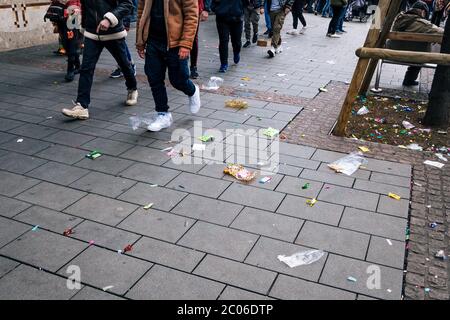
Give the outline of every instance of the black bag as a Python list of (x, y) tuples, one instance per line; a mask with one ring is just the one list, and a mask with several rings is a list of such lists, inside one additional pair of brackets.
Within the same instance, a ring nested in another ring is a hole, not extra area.
[(58, 23), (64, 21), (64, 15), (65, 5), (61, 3), (58, 1), (52, 1), (44, 17), (44, 22), (48, 19), (52, 22)]

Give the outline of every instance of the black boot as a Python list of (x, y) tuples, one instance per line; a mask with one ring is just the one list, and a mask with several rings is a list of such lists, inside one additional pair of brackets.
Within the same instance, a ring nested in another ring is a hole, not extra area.
[(200, 76), (199, 75), (197, 71), (197, 67), (195, 66), (191, 66), (190, 71), (190, 78), (192, 79), (196, 79)]
[(74, 72), (75, 74), (79, 74), (80, 70), (80, 63), (79, 56), (75, 58), (74, 66), (75, 70)]
[(68, 63), (67, 72), (65, 76), (65, 80), (68, 82), (72, 82), (74, 80), (75, 74), (75, 66), (73, 61), (68, 61)]
[(248, 40), (244, 43), (243, 48), (246, 48), (250, 46), (251, 44), (252, 43)]
[(255, 43), (257, 42), (258, 38), (258, 34), (256, 33), (253, 34), (252, 42)]

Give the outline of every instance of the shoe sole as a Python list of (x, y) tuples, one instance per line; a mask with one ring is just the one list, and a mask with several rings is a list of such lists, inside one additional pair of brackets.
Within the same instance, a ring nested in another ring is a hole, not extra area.
[(269, 51), (267, 52), (270, 58), (276, 57), (275, 56), (275, 54), (273, 52)]
[(147, 127), (147, 130), (151, 132), (158, 132), (162, 130), (171, 127), (169, 126), (165, 126), (167, 127), (163, 127), (157, 130), (153, 130)]
[(63, 115), (67, 117), (72, 119), (85, 120), (89, 119), (89, 116), (76, 116), (65, 114), (63, 111), (62, 113)]
[(111, 76), (109, 77), (115, 79), (123, 77), (123, 75), (119, 75), (121, 76)]
[(126, 101), (125, 104), (127, 106), (134, 106), (137, 104), (137, 100), (136, 102), (130, 102)]

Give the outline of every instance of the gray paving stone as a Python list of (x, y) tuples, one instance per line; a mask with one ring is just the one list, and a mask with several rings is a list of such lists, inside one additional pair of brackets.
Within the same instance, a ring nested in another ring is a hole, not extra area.
[(90, 172), (84, 169), (79, 168), (55, 162), (49, 161), (43, 165), (27, 173), (26, 175), (34, 178), (51, 182), (63, 185), (68, 185), (86, 175)]
[(284, 194), (243, 185), (237, 183), (233, 183), (220, 197), (219, 199), (228, 201), (248, 206), (271, 211), (275, 211), (283, 199), (284, 198)]
[(291, 268), (284, 263), (278, 260), (278, 255), (282, 255), (289, 256), (293, 254), (312, 249), (306, 247), (282, 241), (261, 237), (244, 262), (258, 267), (271, 270), (280, 273), (286, 274), (313, 281), (317, 281), (323, 268), (328, 252), (318, 261), (309, 265), (300, 266), (295, 268)]
[(120, 250), (124, 248), (129, 244), (135, 243), (140, 237), (140, 236), (132, 233), (114, 228), (101, 224), (94, 222), (89, 221), (85, 221), (78, 225), (73, 229), (74, 233), (71, 237), (78, 239), (88, 242), (93, 241), (97, 245), (114, 250)]
[(294, 241), (304, 221), (300, 219), (293, 218), (269, 212), (246, 207), (238, 216), (231, 225), (231, 227), (242, 230), (290, 242)]
[(77, 132), (80, 133), (94, 136), (104, 138), (108, 138), (115, 134), (116, 132), (114, 131), (101, 128), (92, 126), (83, 125), (74, 129), (73, 128), (73, 132)]
[[(404, 265), (405, 247), (404, 242), (397, 241), (379, 237), (373, 236), (372, 235), (366, 260), (370, 262), (378, 263), (384, 265), (400, 269), (403, 269)], [(391, 246), (387, 240), (389, 240), (392, 245)]]
[(401, 176), (406, 177), (410, 177), (411, 175), (411, 165), (404, 164), (391, 162), (389, 161), (385, 161), (374, 159), (368, 159), (368, 164), (364, 166), (368, 169), (367, 170), (384, 173)]
[(342, 290), (299, 279), (293, 278), (288, 276), (280, 275), (277, 279), (273, 287), (270, 292), (270, 296), (281, 299), (288, 300), (356, 300), (356, 295), (347, 291)]
[(405, 188), (397, 186), (380, 183), (369, 181), (361, 180), (357, 179), (354, 186), (355, 189), (364, 190), (378, 193), (388, 195), (389, 193), (393, 193), (397, 194), (403, 198), (408, 199), (410, 198), (410, 192), (409, 188)]
[(404, 177), (396, 176), (392, 174), (386, 174), (375, 172), (374, 171), (371, 175), (370, 180), (374, 182), (377, 182), (385, 184), (389, 184), (407, 188), (409, 189), (411, 185), (411, 179), (408, 177)]
[(194, 274), (200, 275), (209, 278), (235, 286), (262, 294), (267, 294), (276, 276), (276, 273), (251, 266), (219, 257), (208, 255), (206, 257), (195, 270)]
[(101, 138), (97, 138), (90, 141), (82, 145), (82, 147), (91, 150), (97, 150), (103, 154), (106, 154), (116, 156), (132, 148), (133, 145), (126, 143), (107, 139)]
[(335, 171), (330, 168), (327, 163), (323, 163), (319, 166), (318, 171), (334, 174), (337, 175), (344, 177), (348, 177), (358, 179), (369, 180), (369, 179), (371, 175), (371, 171), (369, 171), (362, 169), (357, 170), (357, 171), (350, 176), (345, 176), (347, 175), (335, 173)]
[(20, 126), (24, 124), (24, 122), (17, 121), (9, 119), (1, 118), (0, 119), (0, 128), (2, 128), (2, 131), (7, 131)]
[[(1, 254), (32, 265), (38, 267), (54, 272), (58, 270), (82, 251), (85, 249), (86, 245), (76, 240), (49, 232), (41, 229), (36, 231), (29, 231), (4, 247), (0, 251)], [(14, 238), (18, 237), (21, 234), (17, 231)], [(27, 226), (29, 230), (32, 228)]]
[(175, 243), (180, 239), (193, 224), (195, 220), (178, 216), (177, 215), (160, 211), (151, 209), (147, 210), (140, 208), (117, 226), (123, 229), (131, 231), (140, 234)]
[(64, 210), (64, 212), (83, 218), (100, 222), (113, 226), (115, 226), (137, 209), (137, 206), (121, 201), (93, 194), (90, 194), (85, 197)]
[(265, 106), (265, 109), (269, 109), (270, 110), (286, 112), (298, 114), (297, 113), (302, 110), (302, 107), (300, 106), (296, 106), (284, 104), (280, 104), (271, 102)]
[(217, 298), (224, 287), (223, 284), (171, 269), (162, 266), (156, 265), (135, 285), (126, 296), (133, 299), (158, 300), (213, 300)]
[(30, 124), (26, 124), (22, 126), (9, 131), (9, 132), (17, 135), (23, 137), (28, 137), (36, 139), (40, 139), (57, 132), (58, 130), (56, 129), (40, 125)]
[(248, 253), (251, 249), (259, 236), (244, 232), (219, 226), (204, 222), (198, 221), (183, 237), (178, 243), (178, 244), (205, 252), (215, 254), (232, 259), (243, 261)]
[(133, 246), (133, 251), (129, 254), (156, 263), (188, 272), (191, 272), (197, 265), (204, 256), (205, 254), (200, 252), (154, 239), (143, 237)]
[(15, 221), (1, 217), (0, 218), (0, 247), (4, 246), (18, 237), (27, 231), (31, 229), (31, 227), (25, 224)]
[(322, 250), (361, 259), (365, 257), (369, 243), (370, 236), (365, 234), (360, 233), (340, 228), (307, 221), (303, 227), (298, 237), (295, 242), (298, 244), (319, 249)]
[(108, 197), (115, 198), (133, 186), (136, 182), (131, 180), (101, 173), (97, 172), (92, 172), (87, 175), (71, 184), (70, 186), (74, 188), (82, 190), (88, 192), (96, 193)]
[[(240, 110), (237, 111), (238, 114), (250, 115), (258, 117), (267, 118), (272, 118), (276, 120), (282, 120), (287, 121), (287, 119), (283, 117), (278, 117), (275, 115), (279, 114), (275, 111), (266, 109), (258, 108), (254, 108), (250, 106), (248, 108)], [(294, 114), (290, 114), (291, 116)]]
[(43, 139), (43, 140), (55, 143), (73, 147), (78, 147), (86, 143), (91, 140), (95, 139), (95, 137), (94, 136), (86, 135), (69, 131), (60, 131), (44, 138)]
[(377, 212), (388, 214), (403, 218), (407, 218), (408, 217), (409, 207), (409, 201), (405, 199), (402, 199), (398, 200), (382, 195), (381, 195), (377, 210)]
[(85, 158), (85, 156), (88, 152), (84, 150), (58, 145), (53, 145), (48, 148), (36, 154), (38, 157), (58, 162), (61, 162), (70, 165), (74, 164), (79, 161)]
[(72, 297), (71, 300), (96, 300), (94, 301), (101, 300), (124, 300), (124, 299), (112, 294), (105, 292), (101, 290), (94, 289), (86, 286), (79, 290), (77, 294)]
[(4, 257), (0, 257), (0, 278), (4, 276), (6, 274), (14, 269), (18, 266), (19, 266), (19, 263), (17, 262)]
[(286, 164), (282, 164), (280, 163), (276, 168), (275, 172), (281, 174), (297, 177), (300, 175), (303, 170), (303, 169), (298, 167), (292, 166)]
[[(323, 185), (323, 183), (305, 179), (291, 177), (286, 175), (278, 186), (277, 185), (276, 191), (282, 192), (295, 195), (302, 196), (308, 198), (316, 198), (320, 191)], [(307, 189), (303, 189), (303, 186), (309, 182), (309, 186)]]
[(278, 120), (290, 122), (291, 121), (295, 118), (295, 114), (291, 113), (279, 112), (273, 117), (273, 119)]
[[(400, 270), (373, 264), (358, 260), (330, 254), (319, 282), (347, 290), (357, 293), (361, 293), (368, 296), (392, 300), (399, 300), (401, 297), (403, 272)], [(380, 289), (369, 289), (367, 283), (373, 284), (370, 277), (376, 274), (373, 269), (379, 266), (379, 271)], [(350, 276), (358, 280), (355, 283), (346, 279)], [(390, 288), (391, 292), (386, 291)]]
[(359, 294), (358, 295), (357, 300), (378, 300), (378, 299), (366, 296)]
[(221, 180), (202, 176), (183, 172), (173, 180), (167, 185), (168, 188), (172, 188), (180, 191), (184, 191), (210, 197), (216, 198), (232, 183), (225, 181)]
[(84, 168), (102, 172), (104, 173), (116, 175), (120, 172), (131, 166), (134, 162), (127, 160), (109, 156), (104, 155), (94, 160), (88, 159), (84, 159), (77, 163), (76, 166)]
[(165, 153), (153, 148), (137, 146), (131, 149), (130, 149), (125, 153), (120, 156), (124, 158), (156, 165), (161, 165), (166, 162), (169, 158)]
[(325, 150), (317, 149), (313, 156), (310, 158), (313, 160), (329, 163), (331, 163), (338, 159), (339, 159), (347, 155), (348, 154), (335, 152)]
[(303, 158), (308, 159), (312, 158), (311, 157), (314, 153), (316, 149), (311, 147), (292, 144), (283, 142), (279, 142), (279, 153), (291, 156)]
[(344, 207), (339, 205), (330, 204), (325, 202), (317, 202), (314, 206), (310, 206), (305, 202), (309, 199), (288, 195), (277, 210), (277, 212), (291, 216), (308, 220), (337, 226), (341, 218)]
[(29, 171), (46, 163), (48, 161), (34, 157), (26, 155), (11, 152), (1, 157), (0, 165), (0, 169), (1, 169), (21, 174), (23, 174)]
[(21, 201), (14, 199), (1, 196), (0, 197), (0, 216), (9, 217), (11, 218), (24, 210), (31, 206), (31, 205)]
[(117, 133), (110, 137), (110, 139), (136, 145), (147, 146), (156, 141), (155, 139), (125, 133)]
[(355, 179), (341, 174), (331, 172), (319, 171), (315, 171), (307, 169), (304, 169), (300, 175), (301, 178), (314, 180), (346, 187), (352, 187)]
[(16, 198), (35, 204), (50, 208), (55, 210), (60, 211), (72, 204), (86, 195), (86, 193), (74, 190), (75, 189), (68, 188), (45, 182), (42, 182), (17, 196)]
[(150, 203), (154, 203), (152, 208), (159, 209), (165, 211), (169, 211), (183, 199), (187, 194), (183, 192), (172, 190), (158, 186), (156, 187), (152, 187), (148, 184), (138, 183), (120, 196), (119, 199), (127, 201), (141, 205), (146, 205)]
[(273, 119), (261, 118), (253, 116), (244, 123), (248, 125), (258, 126), (256, 127), (266, 128), (271, 127), (281, 131), (287, 124), (288, 122), (286, 121)]
[(21, 265), (10, 273), (0, 280), (0, 299), (5, 300), (67, 300), (77, 293), (77, 290), (68, 290), (66, 279), (57, 276), (25, 265)]
[(313, 170), (317, 170), (320, 164), (320, 162), (312, 160), (305, 159), (282, 154), (280, 154), (279, 157), (279, 162), (282, 164), (286, 164), (302, 168), (312, 169)]
[(153, 264), (136, 259), (132, 257), (103, 249), (91, 245), (88, 249), (74, 259), (58, 273), (66, 276), (65, 271), (68, 265), (75, 265), (80, 267), (81, 273), (81, 282), (100, 288), (109, 286), (113, 286), (109, 291), (123, 296), (150, 268)]
[(222, 201), (191, 194), (190, 194), (180, 202), (172, 211), (172, 212), (195, 219), (214, 223), (227, 226), (232, 222), (242, 209), (243, 207), (239, 205)]
[(188, 164), (180, 164), (176, 163), (171, 160), (169, 160), (162, 166), (165, 167), (166, 167), (174, 169), (181, 171), (193, 173), (196, 173), (202, 169), (205, 165), (204, 163), (200, 164), (194, 164), (196, 163)]
[(17, 139), (17, 136), (15, 135), (4, 132), (0, 132), (0, 144), (2, 144), (9, 141), (13, 139)]
[(399, 218), (367, 211), (350, 208), (346, 208), (340, 223), (340, 227), (342, 227), (383, 237), (387, 237), (391, 239), (395, 239), (401, 241), (405, 241), (406, 220)]
[(229, 286), (227, 286), (220, 296), (219, 300), (274, 300), (270, 298), (269, 297), (258, 294), (241, 289)]
[(223, 170), (226, 166), (226, 164), (213, 163), (209, 163), (207, 162), (205, 166), (198, 172), (201, 175), (203, 175), (215, 178), (221, 178), (225, 176), (223, 172)]
[(239, 123), (243, 123), (247, 121), (251, 116), (234, 112), (220, 111), (216, 111), (208, 116), (208, 118), (223, 120), (233, 122)]
[(325, 184), (320, 193), (318, 197), (319, 202), (321, 200), (336, 204), (368, 210), (375, 210), (378, 203), (379, 195), (374, 193), (352, 189), (338, 186)]
[(43, 228), (49, 230), (62, 234), (67, 228), (71, 228), (77, 225), (83, 221), (82, 219), (75, 217), (59, 212), (37, 206), (33, 206), (15, 217), (14, 219), (19, 221)]
[(166, 185), (170, 181), (176, 177), (180, 172), (175, 170), (163, 168), (159, 166), (141, 163), (138, 163), (133, 165), (124, 171), (120, 173), (120, 176), (123, 177), (138, 181), (161, 185)]

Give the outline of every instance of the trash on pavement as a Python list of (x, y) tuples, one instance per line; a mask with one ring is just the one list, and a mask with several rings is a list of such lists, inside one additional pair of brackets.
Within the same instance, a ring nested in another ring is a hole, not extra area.
[(65, 230), (64, 230), (63, 234), (64, 236), (68, 236), (74, 233), (72, 229), (73, 228), (69, 228)]
[(150, 184), (150, 187), (157, 187), (159, 185), (155, 184)]
[(391, 246), (392, 246), (392, 243), (390, 239), (386, 239), (387, 243)]
[(280, 255), (277, 256), (278, 260), (286, 264), (291, 268), (292, 268), (303, 265), (308, 265), (313, 263), (317, 261), (322, 258), (325, 253), (324, 251), (320, 250), (306, 250), (308, 251), (299, 252), (294, 254), (290, 256)]
[(444, 252), (444, 250), (440, 250), (436, 252), (435, 257), (438, 258), (443, 259), (441, 260), (446, 260), (447, 258), (447, 257)]
[(192, 149), (194, 151), (205, 151), (206, 149), (206, 145), (202, 144), (193, 144)]
[(443, 164), (439, 162), (427, 160), (423, 162), (425, 163), (424, 164), (435, 167), (440, 169), (444, 167), (444, 164)]
[(316, 198), (311, 198), (313, 199), (309, 199), (305, 202), (311, 207), (313, 206), (318, 202)]
[(279, 134), (279, 130), (275, 129), (271, 127), (270, 127), (266, 129), (265, 129), (262, 131), (263, 135), (267, 136), (271, 138)]
[(424, 290), (427, 294), (428, 293), (432, 290), (429, 288), (424, 288)]
[(430, 222), (430, 227), (433, 229), (437, 227), (437, 223), (435, 222), (431, 223)]
[(203, 142), (207, 142), (214, 141), (214, 137), (210, 135), (205, 135), (198, 137), (199, 140)]
[(154, 203), (150, 203), (146, 205), (142, 208), (146, 210), (147, 210), (151, 208), (152, 207)]
[(264, 177), (259, 180), (259, 184), (260, 183), (264, 184), (268, 182), (273, 178), (267, 176), (265, 177)]
[(436, 158), (437, 157), (442, 161), (448, 162), (447, 161), (449, 160), (442, 155), (444, 154), (439, 153), (435, 153)]
[(321, 92), (328, 92), (328, 90), (326, 88), (322, 87), (320, 87), (319, 90)]
[(132, 245), (128, 244), (123, 250), (122, 252), (125, 253), (131, 251), (132, 251), (133, 248)]
[(246, 169), (241, 165), (237, 164), (227, 164), (227, 166), (224, 170), (223, 172), (232, 176), (241, 181), (250, 181), (254, 179), (256, 175), (256, 172), (252, 172)]
[(103, 287), (102, 290), (106, 292), (107, 291), (113, 288), (115, 286), (110, 285), (110, 286)]
[(209, 80), (207, 85), (206, 86), (204, 85), (203, 84), (202, 89), (211, 90), (218, 90), (223, 83), (224, 81), (222, 78), (218, 77), (211, 77)]
[(244, 76), (246, 77), (242, 77), (241, 80), (246, 81), (250, 81), (251, 80), (250, 77)]
[(423, 147), (422, 147), (416, 143), (412, 143), (414, 144), (408, 144), (410, 145), (406, 146), (407, 149), (419, 151), (423, 151)]
[(37, 231), (39, 227), (39, 225), (37, 225), (33, 227), (32, 230), (33, 231)]
[(351, 282), (357, 282), (357, 279), (351, 276), (350, 276), (346, 278), (348, 279), (347, 280)]
[(86, 155), (85, 157), (89, 159), (94, 160), (99, 157), (103, 155), (98, 151), (95, 150), (87, 154)]
[(17, 140), (17, 143), (21, 143), (25, 140), (21, 138)]
[(304, 190), (309, 188), (310, 187), (310, 183), (306, 183), (302, 186), (302, 190), (303, 188)]
[(357, 112), (357, 115), (364, 115), (369, 113), (370, 112), (368, 108), (365, 106), (361, 107)]
[(358, 148), (363, 152), (369, 152), (370, 150), (370, 149), (364, 146), (359, 146)]
[(415, 128), (415, 126), (409, 122), (407, 121), (403, 121), (402, 124), (405, 129), (409, 130)]
[(367, 160), (364, 158), (362, 153), (360, 152), (353, 152), (348, 155), (344, 157), (337, 160), (327, 166), (339, 173), (343, 173), (347, 175), (351, 175), (358, 170), (361, 165), (366, 164), (367, 164)]
[(225, 101), (225, 107), (239, 109), (244, 109), (248, 107), (248, 102), (240, 99), (231, 99), (233, 100), (229, 100)]
[(89, 245), (92, 245), (96, 242), (94, 240), (90, 240), (89, 243)]
[(388, 195), (389, 197), (394, 199), (396, 200), (400, 200), (401, 198), (400, 196), (394, 193), (389, 193)]

